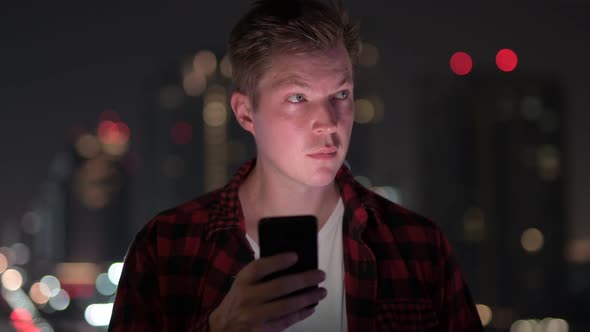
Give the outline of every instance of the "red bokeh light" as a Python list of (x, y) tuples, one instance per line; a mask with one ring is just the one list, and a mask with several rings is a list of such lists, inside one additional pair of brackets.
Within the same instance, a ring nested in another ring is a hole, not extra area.
[(26, 309), (21, 307), (17, 307), (12, 311), (10, 315), (10, 319), (13, 321), (21, 321), (28, 322), (32, 321), (32, 314)]
[(457, 75), (463, 76), (468, 74), (472, 69), (473, 64), (472, 59), (470, 55), (464, 52), (456, 52), (451, 56), (450, 63), (451, 70)]
[(118, 145), (127, 143), (130, 137), (130, 132), (129, 128), (125, 123), (121, 122), (116, 122), (108, 120), (100, 122), (98, 129), (98, 136), (101, 141), (105, 144), (114, 144)]
[(509, 72), (513, 71), (516, 67), (518, 63), (518, 57), (514, 51), (510, 49), (502, 49), (497, 53), (496, 58), (496, 64), (499, 69), (505, 72)]
[(41, 330), (34, 325), (32, 314), (28, 310), (24, 308), (18, 307), (13, 310), (10, 315), (10, 319), (12, 324), (14, 328), (17, 332), (38, 332)]
[(171, 129), (171, 135), (172, 141), (176, 144), (182, 145), (190, 143), (192, 139), (192, 125), (187, 122), (176, 122)]

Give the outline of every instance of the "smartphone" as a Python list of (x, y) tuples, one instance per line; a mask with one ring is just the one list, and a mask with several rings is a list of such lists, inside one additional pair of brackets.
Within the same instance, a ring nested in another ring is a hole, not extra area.
[(270, 217), (261, 219), (258, 226), (260, 254), (261, 257), (273, 256), (273, 255), (286, 252), (295, 252), (298, 257), (297, 262), (292, 266), (286, 269), (274, 273), (261, 280), (266, 281), (282, 276), (312, 270), (318, 268), (317, 221), (316, 217), (312, 215), (302, 215), (300, 216)]

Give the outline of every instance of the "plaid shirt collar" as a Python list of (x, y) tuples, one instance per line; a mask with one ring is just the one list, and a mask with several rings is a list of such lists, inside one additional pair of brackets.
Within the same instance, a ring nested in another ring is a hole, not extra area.
[[(234, 229), (238, 231), (245, 232), (245, 223), (238, 194), (238, 190), (240, 186), (254, 167), (256, 163), (256, 159), (251, 159), (240, 167), (231, 179), (229, 183), (220, 189), (219, 200), (213, 203), (210, 214), (210, 219), (206, 226), (207, 239), (211, 239), (216, 232)], [(372, 195), (362, 194), (368, 190), (354, 179), (350, 170), (346, 165), (342, 165), (334, 179), (339, 189), (345, 208), (344, 219), (353, 221), (351, 224), (344, 227), (344, 231), (354, 239), (360, 239), (362, 233), (366, 226), (369, 219), (369, 213), (376, 210), (375, 204), (371, 199)], [(373, 220), (379, 222), (378, 217)], [(379, 216), (373, 213), (372, 216)]]

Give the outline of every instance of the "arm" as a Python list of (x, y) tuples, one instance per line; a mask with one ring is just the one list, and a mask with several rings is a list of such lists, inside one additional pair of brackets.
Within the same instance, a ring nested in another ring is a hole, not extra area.
[(438, 238), (437, 242), (441, 256), (438, 265), (438, 273), (439, 279), (435, 287), (435, 293), (433, 298), (438, 314), (441, 326), (441, 331), (463, 331), (467, 332), (476, 331), (483, 331), (480, 319), (471, 295), (459, 267), (453, 254), (449, 243), (445, 236), (439, 232)]
[(108, 330), (113, 332), (156, 331), (162, 331), (162, 312), (160, 304), (156, 262), (155, 245), (156, 245), (155, 232), (152, 232), (153, 236), (148, 236), (148, 228), (138, 233), (126, 256), (122, 273), (119, 283), (110, 324)]

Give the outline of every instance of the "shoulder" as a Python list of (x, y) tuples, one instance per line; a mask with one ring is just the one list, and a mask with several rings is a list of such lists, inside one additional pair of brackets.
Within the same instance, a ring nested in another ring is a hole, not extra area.
[(222, 189), (218, 189), (160, 212), (153, 217), (140, 229), (135, 238), (135, 243), (148, 243), (152, 246), (158, 242), (165, 242), (169, 243), (170, 241), (183, 242), (189, 239), (196, 239), (202, 237), (212, 213), (217, 207), (221, 195)]
[(377, 222), (386, 224), (387, 226), (392, 228), (409, 227), (416, 227), (425, 229), (427, 231), (440, 231), (438, 225), (430, 219), (418, 213), (389, 200), (374, 192), (366, 188), (361, 189), (361, 194), (366, 205), (369, 210), (374, 213)]
[(366, 233), (366, 238), (377, 259), (383, 262), (395, 261), (404, 266), (408, 274), (413, 278), (425, 283), (430, 290), (444, 274), (445, 267), (449, 261), (454, 262), (450, 245), (446, 236), (435, 222), (426, 217), (388, 200), (375, 193), (370, 192), (368, 197), (371, 207), (369, 213), (373, 220), (367, 224)]
[(182, 203), (176, 206), (158, 213), (150, 222), (165, 225), (183, 225), (183, 224), (195, 226), (202, 225), (206, 223), (211, 213), (216, 207), (220, 200), (222, 189), (219, 189)]
[(445, 240), (444, 235), (438, 225), (432, 220), (422, 215), (389, 200), (368, 189), (363, 188), (361, 194), (366, 204), (368, 211), (372, 216), (372, 222), (368, 224), (369, 229), (376, 228), (381, 236), (395, 238), (395, 242), (401, 244), (405, 243), (431, 245), (438, 247), (442, 245)]

